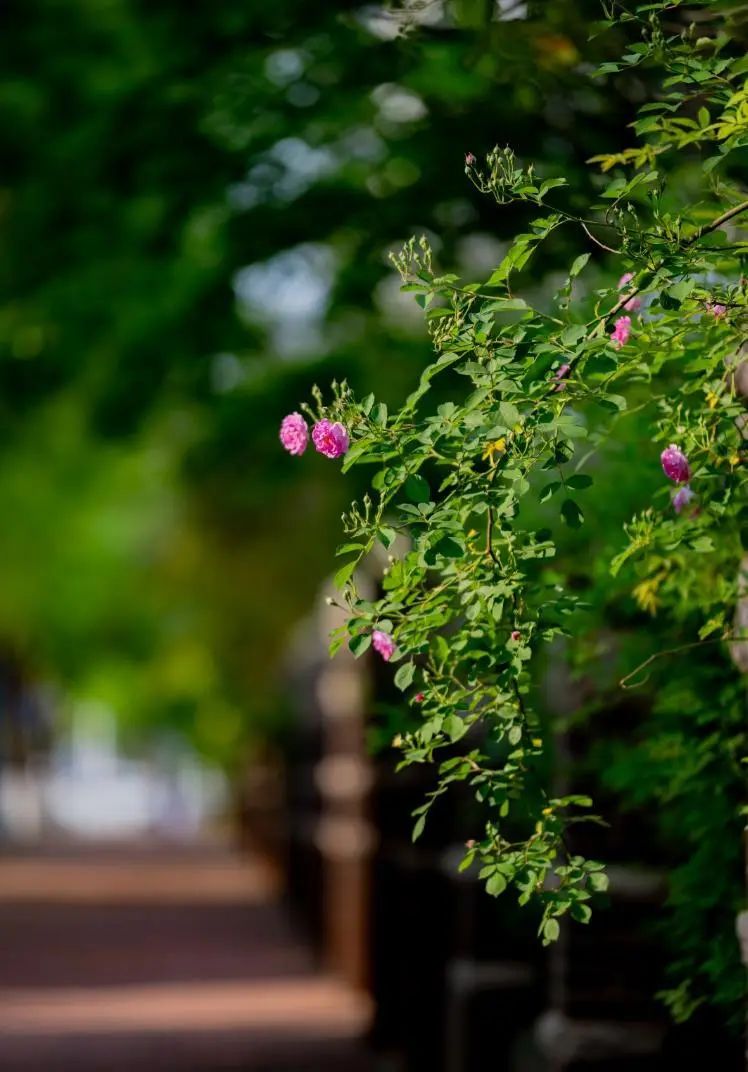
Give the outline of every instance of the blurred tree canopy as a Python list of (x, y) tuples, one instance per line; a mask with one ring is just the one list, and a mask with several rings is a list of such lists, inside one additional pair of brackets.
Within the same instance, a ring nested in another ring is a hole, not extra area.
[[(277, 423), (316, 380), (345, 374), (362, 390), (395, 397), (416, 378), (429, 346), (417, 312), (401, 296), (386, 254), (413, 231), (429, 234), (445, 267), (473, 274), (494, 264), (517, 220), (502, 216), (475, 194), (464, 175), (463, 154), (507, 142), (551, 173), (563, 170), (580, 200), (594, 180), (583, 161), (614, 146), (644, 90), (640, 74), (615, 83), (589, 80), (590, 65), (610, 48), (609, 37), (586, 42), (598, 1), (425, 4), (410, 34), (398, 14), (370, 6), (305, 4), (288, 0), (269, 5), (146, 3), (135, 0), (39, 0), (5, 6), (0, 97), (0, 134), (5, 165), (0, 196), (0, 431), (5, 517), (0, 568), (0, 621), (8, 642), (75, 694), (105, 693), (128, 725), (177, 724), (209, 752), (230, 761), (240, 740), (281, 710), (274, 667), (330, 564), (338, 511), (348, 493), (321, 463), (302, 474), (277, 448)], [(545, 285), (585, 236), (568, 234), (550, 249), (534, 287)]]

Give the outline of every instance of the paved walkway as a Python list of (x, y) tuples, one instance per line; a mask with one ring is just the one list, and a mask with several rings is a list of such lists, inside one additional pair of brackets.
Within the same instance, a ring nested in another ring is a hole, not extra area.
[(223, 1069), (273, 1072), (372, 1072), (359, 1041), (371, 1017), (366, 999), (316, 971), (307, 950), (292, 933), (271, 872), (258, 863), (243, 862), (213, 848), (200, 850), (115, 850), (60, 855), (0, 857), (0, 1070), (6, 1072), (219, 1072)]

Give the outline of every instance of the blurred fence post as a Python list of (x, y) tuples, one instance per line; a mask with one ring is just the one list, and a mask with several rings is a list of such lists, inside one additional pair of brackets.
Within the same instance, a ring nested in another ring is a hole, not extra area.
[[(369, 816), (369, 798), (372, 782), (372, 769), (366, 753), (365, 737), (366, 683), (362, 666), (344, 649), (320, 671), (316, 684), (316, 696), (322, 718), (322, 755), (315, 769), (315, 782), (322, 806), (314, 838), (323, 858), (323, 904), (326, 959), (335, 972), (356, 988), (368, 988), (370, 983), (369, 938), (371, 859), (375, 843), (375, 835)], [(322, 617), (321, 626), (325, 642), (334, 623), (332, 609)]]
[(365, 745), (365, 721), (368, 671), (345, 648), (331, 661), (328, 654), (329, 633), (342, 622), (341, 613), (322, 600), (313, 617), (304, 624), (293, 644), (286, 673), (295, 717), (294, 733), (288, 755), (287, 798), (289, 829), (287, 873), (290, 896), (301, 913), (327, 968), (357, 989), (370, 989), (370, 907), (371, 861), (376, 839), (368, 814), (372, 772)]

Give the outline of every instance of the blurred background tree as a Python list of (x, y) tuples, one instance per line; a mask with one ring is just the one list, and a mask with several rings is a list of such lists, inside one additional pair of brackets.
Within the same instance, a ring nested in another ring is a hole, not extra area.
[[(588, 26), (598, 4), (571, 2), (423, 5), (409, 34), (401, 14), (372, 7), (306, 5), (288, 0), (269, 6), (146, 4), (135, 0), (41, 1), (6, 7), (0, 116), (5, 166), (0, 202), (0, 403), (5, 514), (0, 582), (0, 619), (6, 642), (25, 651), (39, 670), (78, 694), (114, 693), (124, 725), (145, 727), (172, 721), (210, 753), (229, 762), (243, 739), (274, 725), (284, 705), (274, 673), (296, 621), (305, 614), (329, 564), (344, 492), (322, 465), (310, 476), (289, 466), (277, 448), (277, 421), (316, 380), (339, 374), (392, 399), (417, 376), (428, 346), (418, 312), (400, 293), (386, 254), (413, 231), (429, 233), (446, 265), (473, 275), (493, 265), (516, 221), (498, 215), (476, 195), (464, 177), (463, 155), (505, 141), (552, 173), (563, 169), (582, 199), (590, 179), (583, 160), (617, 143), (629, 106), (608, 84), (589, 82)], [(640, 81), (629, 79), (624, 93), (640, 98)]]

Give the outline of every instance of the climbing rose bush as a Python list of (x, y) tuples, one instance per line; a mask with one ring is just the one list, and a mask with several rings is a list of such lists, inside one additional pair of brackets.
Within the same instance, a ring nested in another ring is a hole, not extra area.
[[(371, 647), (390, 665), (406, 706), (394, 743), (402, 763), (432, 766), (436, 784), (414, 815), (413, 838), (420, 836), (434, 803), (459, 783), (469, 788), (482, 813), (481, 827), (467, 843), (462, 868), (475, 867), (491, 896), (513, 887), (521, 904), (536, 903), (542, 941), (553, 942), (566, 918), (585, 924), (609, 882), (602, 863), (573, 851), (578, 825), (599, 821), (588, 795), (554, 792), (548, 780), (549, 727), (538, 706), (536, 665), (543, 655), (577, 644), (585, 601), (554, 567), (559, 543), (584, 525), (585, 513), (602, 513), (615, 489), (595, 484), (596, 457), (617, 442), (632, 415), (647, 413), (650, 429), (633, 464), (668, 480), (653, 497), (644, 492), (609, 564), (610, 581), (629, 574), (629, 601), (672, 623), (675, 647), (649, 651), (641, 667), (632, 667), (620, 686), (635, 687), (664, 660), (669, 666), (651, 716), (652, 751), (640, 750), (638, 772), (627, 780), (625, 764), (611, 765), (611, 781), (638, 788), (643, 779), (691, 843), (697, 869), (673, 874), (683, 890), (679, 909), (701, 941), (681, 941), (675, 987), (665, 995), (677, 1017), (686, 1017), (705, 997), (734, 1005), (743, 987), (730, 916), (741, 883), (707, 862), (722, 834), (734, 838), (721, 859), (740, 858), (740, 824), (734, 803), (745, 749), (745, 688), (731, 662), (735, 609), (746, 596), (745, 402), (741, 351), (748, 321), (748, 293), (742, 270), (748, 192), (732, 177), (730, 153), (748, 140), (748, 101), (741, 50), (710, 45), (726, 27), (718, 22), (705, 46), (686, 27), (678, 34), (659, 21), (673, 5), (650, 3), (633, 12), (609, 5), (606, 22), (639, 25), (643, 38), (604, 73), (647, 63), (662, 68), (663, 90), (638, 116), (636, 146), (594, 160), (608, 177), (599, 203), (578, 214), (560, 176), (541, 178), (506, 148), (465, 156), (466, 179), (499, 206), (519, 204), (537, 213), (486, 280), (467, 283), (437, 268), (427, 239), (411, 239), (393, 259), (403, 285), (424, 310), (435, 353), (397, 412), (343, 382), (305, 407), (316, 449), (331, 459), (343, 456), (342, 472), (364, 464), (372, 469), (371, 490), (344, 515), (337, 585), (347, 621), (333, 634), (331, 652), (346, 644), (357, 658)], [(548, 304), (532, 303), (522, 294), (547, 240), (563, 228), (587, 245)], [(663, 162), (686, 147), (704, 158), (704, 188), (685, 192), (667, 185)], [(389, 555), (378, 598), (368, 598), (357, 584), (357, 569), (379, 546)], [(719, 666), (700, 693), (692, 668), (708, 645)], [(674, 736), (692, 741), (695, 757), (666, 765)], [(709, 919), (721, 918), (720, 953), (704, 950)], [(286, 449), (299, 454), (304, 435), (294, 413), (293, 433), (280, 433)], [(685, 708), (679, 677), (687, 682), (688, 723), (672, 721)], [(721, 813), (708, 828), (717, 783)], [(449, 400), (430, 404), (436, 385)]]

